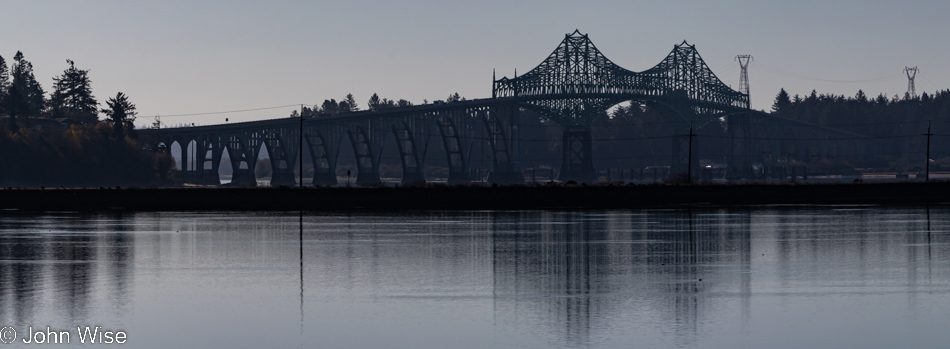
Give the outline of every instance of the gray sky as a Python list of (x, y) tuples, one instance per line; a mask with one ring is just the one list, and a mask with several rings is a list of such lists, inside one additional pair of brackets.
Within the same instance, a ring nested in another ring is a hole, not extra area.
[(684, 39), (695, 46), (720, 79), (738, 89), (739, 81), (738, 54), (754, 55), (749, 71), (753, 109), (769, 109), (776, 93), (783, 87), (791, 94), (825, 93), (852, 96), (861, 88), (870, 96), (903, 94), (908, 88), (903, 66), (918, 66), (917, 92), (930, 92), (950, 88), (950, 48), (942, 36), (950, 31), (950, 1), (742, 1), (537, 1), (515, 0), (451, 1), (387, 1), (365, 0), (330, 1), (39, 0), (0, 0), (4, 16), (0, 23), (0, 54), (9, 62), (18, 49), (32, 62), (43, 88), (50, 92), (54, 76), (60, 75), (71, 58), (80, 69), (90, 69), (94, 93), (100, 102), (122, 90), (139, 109), (138, 125), (149, 123), (157, 113), (165, 124), (205, 124), (285, 117), (295, 106), (251, 112), (173, 117), (169, 115), (237, 110), (315, 103), (353, 93), (362, 108), (374, 91), (384, 98), (433, 101), (457, 92), (468, 98), (490, 97), (492, 69), (501, 77), (528, 71), (549, 55), (566, 34), (578, 29), (587, 34), (608, 58), (627, 69), (640, 72), (656, 64)]

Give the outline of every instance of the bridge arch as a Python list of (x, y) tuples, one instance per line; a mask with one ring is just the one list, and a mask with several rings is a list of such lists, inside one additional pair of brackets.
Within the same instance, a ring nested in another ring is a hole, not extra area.
[(295, 158), (291, 152), (281, 134), (276, 130), (269, 129), (263, 131), (259, 136), (267, 151), (269, 157), (272, 172), (271, 177), (271, 185), (278, 186), (278, 185), (291, 186), (296, 185), (296, 180), (294, 173)]
[(231, 184), (238, 186), (256, 186), (257, 182), (255, 172), (257, 158), (252, 151), (250, 151), (248, 143), (245, 136), (240, 134), (232, 134), (225, 137), (225, 143), (222, 150), (222, 154), (227, 153), (232, 171)]
[(336, 185), (338, 181), (336, 175), (336, 157), (339, 153), (333, 152), (334, 144), (330, 143), (321, 131), (315, 128), (312, 128), (305, 131), (305, 141), (308, 148), (312, 164), (313, 164), (314, 172), (312, 183), (316, 185)]
[(441, 114), (434, 119), (441, 136), (449, 168), (448, 183), (452, 184), (465, 183), (470, 182), (467, 166), (466, 157), (463, 145), (459, 136), (459, 132), (455, 122), (449, 115)]
[(425, 184), (425, 179), (422, 166), (422, 161), (419, 156), (418, 149), (412, 130), (409, 125), (405, 120), (398, 120), (392, 124), (392, 128), (396, 144), (398, 149), (403, 170), (402, 184), (408, 185)]
[(357, 185), (382, 185), (378, 170), (378, 157), (374, 156), (372, 144), (367, 132), (363, 126), (359, 124), (351, 124), (345, 129), (353, 149), (357, 168), (357, 177), (356, 181)]

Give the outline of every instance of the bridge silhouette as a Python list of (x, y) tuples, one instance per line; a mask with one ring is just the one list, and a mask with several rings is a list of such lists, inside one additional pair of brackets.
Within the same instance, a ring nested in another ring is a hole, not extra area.
[(658, 65), (641, 72), (627, 70), (612, 62), (597, 49), (587, 35), (576, 31), (566, 35), (554, 51), (537, 67), (519, 76), (494, 79), (492, 98), (479, 99), (301, 118), (288, 118), (204, 126), (139, 130), (140, 137), (152, 149), (169, 151), (175, 142), (181, 147), (182, 178), (204, 184), (219, 184), (219, 166), (226, 151), (233, 173), (231, 182), (236, 185), (256, 185), (255, 167), (263, 148), (270, 158), (272, 185), (294, 185), (297, 179), (294, 172), (302, 151), (307, 152), (314, 167), (313, 185), (337, 185), (337, 163), (347, 138), (356, 166), (356, 185), (381, 185), (380, 161), (387, 144), (395, 143), (402, 168), (402, 184), (421, 184), (427, 182), (424, 173), (430, 143), (441, 142), (449, 183), (470, 183), (473, 179), (470, 170), (473, 150), (476, 144), (489, 147), (490, 168), (487, 179), (490, 183), (525, 183), (520, 166), (520, 125), (526, 111), (535, 113), (563, 128), (560, 180), (592, 183), (596, 178), (591, 142), (591, 124), (611, 107), (630, 100), (661, 110), (683, 130), (673, 136), (670, 172), (694, 177), (698, 169), (698, 157), (689, 156), (697, 145), (692, 140), (692, 130), (723, 121), (730, 137), (727, 154), (729, 179), (752, 177), (753, 148), (777, 153), (822, 155), (808, 140), (843, 138), (855, 149), (849, 154), (860, 154), (868, 148), (863, 136), (777, 117), (749, 109), (749, 95), (732, 89), (721, 81), (705, 63), (694, 46), (685, 41), (678, 45)]

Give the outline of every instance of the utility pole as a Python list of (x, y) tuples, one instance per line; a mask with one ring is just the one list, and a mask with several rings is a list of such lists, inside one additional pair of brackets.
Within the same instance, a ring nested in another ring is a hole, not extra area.
[(904, 71), (908, 78), (908, 88), (907, 93), (911, 99), (917, 97), (915, 89), (915, 77), (919, 70), (916, 66), (911, 68), (912, 67), (905, 67)]
[(690, 124), (689, 132), (688, 151), (688, 164), (687, 179), (687, 183), (692, 183), (692, 173), (691, 169), (692, 161), (691, 162), (692, 154), (692, 140), (694, 135), (693, 132), (693, 126), (691, 121)]
[[(751, 95), (750, 94), (750, 89), (747, 69), (749, 64), (754, 58), (750, 55), (737, 55), (735, 60), (739, 62), (741, 70), (740, 71), (740, 80), (739, 91), (747, 96)], [(750, 102), (751, 104), (751, 97)]]
[(929, 173), (930, 151), (930, 139), (933, 134), (931, 132), (931, 123), (932, 122), (928, 121), (928, 129), (926, 134), (927, 138), (927, 146), (925, 172), (925, 182), (929, 182)]
[(299, 128), (299, 136), (298, 140), (299, 146), (298, 151), (299, 155), (299, 187), (302, 188), (303, 186), (303, 170), (304, 172), (302, 152), (303, 148), (303, 134), (304, 130), (303, 127), (304, 111), (304, 107), (301, 103), (300, 121)]

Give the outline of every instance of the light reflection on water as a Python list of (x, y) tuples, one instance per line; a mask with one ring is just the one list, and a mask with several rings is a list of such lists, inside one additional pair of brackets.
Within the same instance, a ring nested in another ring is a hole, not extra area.
[(41, 215), (3, 212), (0, 221), (0, 327), (13, 326), (22, 335), (28, 326), (67, 330), (90, 324), (127, 332), (132, 347), (406, 347), (419, 348), (556, 347), (839, 348), (939, 347), (950, 339), (943, 326), (950, 321), (950, 206), (922, 207), (845, 207), (676, 210), (363, 213), (303, 213), (303, 264), (300, 259), (300, 218), (297, 213), (50, 213)]

